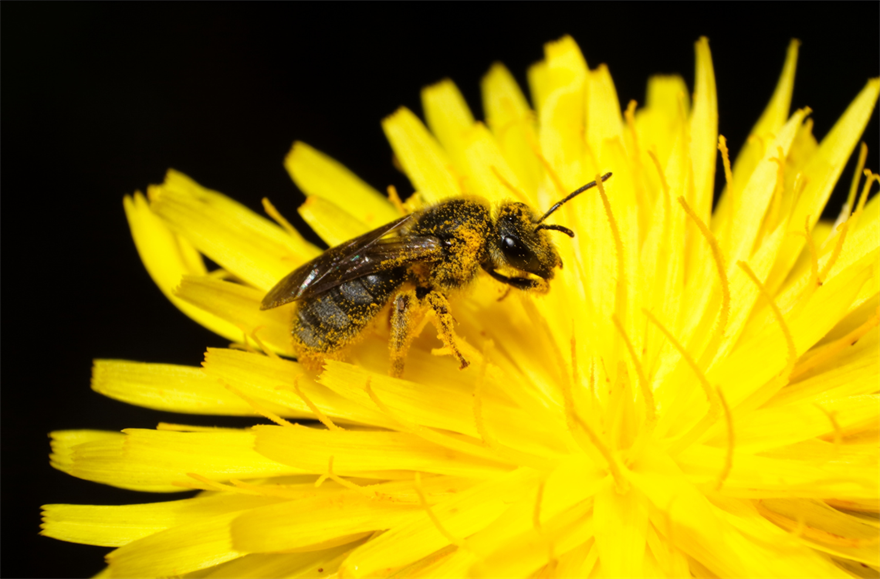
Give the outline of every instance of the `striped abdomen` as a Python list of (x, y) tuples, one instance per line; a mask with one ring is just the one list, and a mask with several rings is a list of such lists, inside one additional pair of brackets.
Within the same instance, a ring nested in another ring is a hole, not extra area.
[(300, 302), (294, 314), (294, 321), (292, 328), (293, 339), (298, 348), (322, 354), (331, 353), (340, 349), (349, 344), (373, 319), (407, 278), (407, 268), (399, 268), (365, 276), (339, 285), (317, 296)]

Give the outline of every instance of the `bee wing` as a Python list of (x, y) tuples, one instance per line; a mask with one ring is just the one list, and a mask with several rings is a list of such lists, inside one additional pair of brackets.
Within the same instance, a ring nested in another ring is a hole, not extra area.
[(358, 259), (353, 261), (347, 266), (328, 276), (319, 284), (315, 284), (310, 290), (304, 293), (303, 298), (319, 294), (345, 282), (375, 273), (405, 266), (418, 262), (430, 261), (439, 257), (442, 250), (442, 244), (438, 238), (431, 236), (419, 236), (403, 235), (399, 237), (382, 240), (367, 248), (358, 254)]
[(379, 272), (401, 267), (416, 262), (430, 261), (440, 256), (442, 245), (438, 238), (430, 236), (403, 236), (380, 241), (363, 249), (356, 254), (356, 258), (341, 264), (333, 271), (327, 274), (319, 281), (312, 283), (306, 288), (300, 291), (297, 300), (309, 298), (325, 292), (345, 282)]
[(329, 249), (321, 255), (293, 271), (275, 285), (264, 298), (261, 304), (261, 310), (270, 309), (322, 293), (347, 281), (414, 262), (429, 259), (440, 252), (440, 242), (436, 238), (425, 236), (406, 236), (381, 240), (386, 235), (399, 229), (412, 219), (413, 215), (408, 215), (351, 240)]

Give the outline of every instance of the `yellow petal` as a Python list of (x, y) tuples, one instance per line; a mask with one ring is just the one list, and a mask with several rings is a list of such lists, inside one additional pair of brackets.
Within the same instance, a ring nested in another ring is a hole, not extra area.
[[(707, 372), (709, 383), (720, 385), (728, 402), (732, 408), (740, 404), (746, 397), (774, 378), (786, 366), (788, 355), (785, 340), (779, 327), (775, 325), (768, 325), (759, 335), (736, 349)], [(818, 341), (842, 316), (871, 272), (854, 266), (847, 270), (847, 275), (842, 274), (816, 290), (808, 303), (798, 312), (786, 321), (799, 356)]]
[[(593, 505), (591, 497), (612, 485), (610, 479), (584, 457), (580, 460), (574, 459), (554, 470), (544, 482), (542, 490), (539, 486), (527, 492), (521, 500), (514, 502), (494, 521), (485, 528), (468, 538), (468, 548), (484, 562), (476, 570), (484, 574), (496, 568), (496, 574), (507, 576), (511, 573), (519, 574), (533, 570), (545, 562), (550, 550), (557, 556), (566, 552), (562, 549), (573, 548), (579, 543), (574, 537), (566, 536), (568, 531), (585, 541), (592, 535), (593, 529), (589, 515)], [(533, 548), (523, 548), (525, 544)]]
[[(498, 382), (505, 385), (502, 393), (525, 409), (537, 413), (536, 423), (548, 431), (564, 432), (566, 428), (559, 420), (558, 409), (562, 399), (558, 385), (556, 372), (565, 372), (563, 367), (551, 366), (549, 375), (546, 360), (554, 359), (559, 354), (553, 351), (557, 343), (548, 340), (550, 329), (546, 321), (533, 319), (525, 307), (507, 308), (502, 316), (498, 313), (496, 297), (489, 297), (483, 303), (475, 302), (473, 294), (471, 299), (462, 301), (455, 310), (455, 315), (462, 325), (469, 324), (482, 337), (493, 340), (501, 354), (491, 358), (492, 364), (488, 366), (487, 373), (492, 373), (494, 364), (499, 366)], [(429, 369), (430, 371), (418, 374), (420, 380), (428, 380), (433, 384), (438, 371)], [(523, 301), (513, 301), (517, 306), (524, 305), (529, 298), (523, 296)], [(476, 386), (476, 376), (472, 375), (467, 378)], [(507, 339), (513, 335), (518, 336), (517, 340)], [(487, 284), (496, 283), (488, 279)], [(538, 305), (529, 300), (530, 305)], [(466, 369), (461, 375), (468, 374)]]
[[(737, 262), (730, 262), (727, 274), (730, 293), (730, 307), (731, 313), (723, 341), (714, 359), (719, 360), (726, 356), (737, 343), (751, 318), (753, 309), (761, 298), (759, 289), (741, 268), (737, 266)], [(779, 250), (787, 233), (783, 225), (778, 228), (761, 244), (757, 251), (747, 262), (759, 280), (766, 284), (766, 280), (776, 260)], [(764, 302), (757, 307), (768, 307)]]
[(802, 400), (808, 400), (819, 404), (824, 400), (831, 400), (839, 397), (871, 393), (877, 389), (877, 377), (880, 373), (880, 330), (876, 329), (860, 339), (857, 344), (848, 348), (842, 353), (831, 360), (814, 374), (783, 389), (769, 401), (768, 405), (781, 406)]
[[(854, 233), (848, 231), (837, 260), (829, 271), (824, 283), (849, 270), (857, 263), (863, 264), (862, 267), (871, 267), (872, 261), (865, 256), (877, 253), (880, 242), (880, 220), (874, 215), (871, 219), (859, 220), (859, 226)], [(815, 285), (809, 263), (805, 262), (800, 268), (792, 272), (783, 288), (775, 298), (782, 311), (787, 312), (802, 305), (801, 300), (808, 290)], [(751, 315), (748, 325), (743, 332), (743, 340), (751, 338), (755, 333), (768, 324), (774, 323), (772, 311), (762, 304)], [(852, 313), (854, 309), (862, 306), (867, 298), (875, 296), (879, 291), (877, 275), (872, 274), (857, 298), (852, 301), (847, 313)], [(820, 252), (819, 267), (823, 270), (833, 252), (840, 234), (838, 230)], [(850, 330), (864, 322), (868, 316), (864, 315)]]
[[(737, 452), (745, 452), (756, 453), (800, 441), (835, 433), (835, 426), (826, 413), (831, 413), (839, 427), (843, 429), (869, 421), (876, 422), (880, 415), (880, 398), (872, 395), (862, 395), (837, 398), (824, 402), (820, 405), (811, 401), (802, 403), (757, 410), (735, 421), (735, 442)], [(707, 443), (721, 446), (726, 445), (726, 432), (723, 424), (714, 438), (709, 438)]]
[[(615, 171), (619, 167), (623, 170), (613, 176), (614, 183), (606, 187), (613, 217), (622, 242), (624, 271), (620, 271), (617, 252), (603, 251), (600, 244), (607, 243), (609, 247), (617, 245), (604, 207), (595, 209), (602, 212), (606, 234), (603, 242), (598, 234), (592, 240), (591, 253), (581, 253), (581, 259), (594, 260), (601, 253), (614, 260), (613, 266), (607, 262), (603, 265), (612, 269), (599, 270), (600, 275), (607, 276), (606, 285), (610, 280), (619, 285), (612, 286), (609, 297), (613, 296), (613, 311), (624, 324), (628, 331), (628, 335), (635, 338), (635, 347), (641, 346), (641, 332), (636, 330), (642, 307), (647, 306), (645, 292), (639, 289), (641, 251), (637, 195), (635, 185), (628, 170), (628, 158), (620, 138), (605, 141), (602, 158), (603, 166)], [(598, 346), (602, 340), (617, 344), (618, 336), (608, 322), (601, 325), (594, 341)], [(605, 308), (612, 304), (597, 301), (598, 308)], [(610, 316), (611, 308), (605, 310)], [(579, 210), (572, 208), (577, 213), (583, 214)], [(602, 258), (596, 264), (601, 264)]]
[(170, 173), (164, 185), (150, 187), (151, 209), (174, 231), (186, 238), (200, 252), (246, 282), (264, 291), (268, 290), (294, 267), (315, 255), (315, 249), (309, 244), (293, 237), (281, 228), (220, 194), (201, 187), (181, 175)]
[(207, 312), (222, 318), (235, 326), (238, 330), (233, 339), (247, 341), (254, 333), (260, 341), (272, 350), (288, 355), (293, 355), (292, 342), (290, 336), (290, 306), (263, 311), (259, 309), (265, 291), (208, 277), (199, 277), (185, 276), (175, 291), (175, 295)]
[(195, 522), (204, 517), (256, 508), (264, 505), (278, 503), (277, 499), (239, 494), (228, 496), (218, 495), (155, 503), (114, 506), (56, 504), (43, 506), (43, 522), (41, 534), (61, 540), (93, 545), (117, 547), (175, 526)]
[[(815, 498), (837, 497), (860, 498), (876, 498), (876, 474), (877, 464), (862, 464), (851, 462), (826, 461), (814, 455), (801, 459), (791, 458), (791, 453), (786, 451), (766, 456), (738, 453), (734, 454), (731, 471), (724, 481), (723, 491), (725, 496), (741, 498), (788, 498), (792, 497)], [(726, 450), (702, 445), (693, 445), (677, 455), (676, 462), (690, 479), (705, 486), (707, 490), (714, 487), (725, 460)]]
[(584, 92), (588, 73), (586, 62), (572, 37), (565, 36), (561, 40), (544, 45), (547, 65), (546, 96), (538, 110), (540, 152), (556, 172), (561, 183), (554, 188), (553, 182), (545, 180), (545, 188), (550, 197), (545, 199), (539, 196), (539, 202), (543, 204), (551, 198), (556, 198), (579, 186), (583, 173), (584, 141), (582, 132), (584, 124)]
[(406, 108), (402, 108), (383, 120), (382, 126), (396, 156), (414, 187), (427, 203), (437, 203), (446, 198), (460, 194), (460, 188), (450, 162), (441, 148), (418, 118)]
[[(411, 481), (401, 481), (361, 487), (361, 491), (345, 490), (249, 511), (240, 515), (232, 524), (232, 534), (235, 547), (244, 551), (259, 552), (300, 549), (338, 537), (343, 538), (370, 531), (382, 530), (414, 520), (424, 513)], [(472, 482), (444, 477), (425, 478), (423, 491), (432, 504), (442, 498), (466, 493)]]
[(233, 339), (239, 332), (237, 328), (223, 319), (203, 311), (173, 295), (173, 290), (179, 283), (182, 275), (203, 275), (207, 272), (200, 255), (186, 239), (171, 232), (151, 210), (144, 196), (138, 193), (131, 197), (124, 197), (124, 206), (129, 225), (140, 257), (152, 279), (163, 293), (175, 306), (192, 319), (212, 331), (229, 339)]
[(392, 577), (422, 577), (426, 578), (437, 577), (462, 577), (467, 576), (471, 568), (477, 561), (476, 557), (470, 551), (459, 549), (451, 544), (446, 548), (431, 554), (413, 564), (395, 570), (387, 576)]
[(423, 89), (421, 94), (424, 113), (426, 121), (432, 133), (448, 155), (455, 168), (455, 172), (460, 175), (465, 173), (462, 161), (463, 149), (463, 139), (474, 124), (473, 116), (459, 90), (451, 80), (446, 79)]
[(181, 432), (128, 429), (122, 434), (110, 433), (105, 437), (81, 443), (65, 431), (52, 433), (52, 465), (75, 477), (129, 489), (152, 492), (179, 492), (186, 490), (172, 483), (188, 480), (187, 473), (195, 473), (212, 480), (226, 480), (232, 477), (245, 479), (286, 474), (297, 474), (301, 471), (265, 458), (253, 450), (254, 435), (249, 432), (228, 430), (212, 432)]
[[(462, 540), (486, 526), (503, 512), (507, 503), (516, 499), (535, 477), (535, 473), (529, 469), (521, 469), (502, 476), (490, 477), (481, 484), (433, 505), (431, 509), (447, 533)], [(415, 516), (355, 550), (342, 566), (347, 575), (364, 576), (386, 567), (397, 567), (427, 555), (449, 544), (449, 540), (437, 527), (424, 510), (420, 510)]]
[(548, 65), (546, 59), (532, 64), (527, 70), (527, 81), (533, 105), (535, 111), (540, 111), (543, 107), (550, 90), (550, 82)]
[[(438, 370), (430, 371), (424, 362), (434, 362), (433, 366), (439, 367), (437, 356), (410, 356), (407, 361), (407, 374), (419, 377), (417, 383), (396, 379), (383, 375), (373, 375), (359, 367), (335, 361), (328, 362), (319, 382), (360, 406), (373, 407), (373, 403), (363, 387), (369, 377), (374, 393), (393, 414), (420, 425), (462, 433), (476, 438), (480, 437), (474, 418), (474, 383), (467, 376), (440, 374)], [(550, 436), (546, 427), (527, 420), (528, 414), (511, 406), (495, 392), (503, 392), (503, 384), (486, 377), (481, 392), (481, 410), (484, 426), (496, 441), (539, 456), (545, 455), (558, 445), (558, 440)]]
[(557, 576), (562, 577), (591, 577), (598, 560), (598, 551), (594, 539), (590, 539), (560, 557), (556, 569)]
[[(880, 79), (871, 79), (860, 92), (831, 130), (823, 139), (818, 149), (802, 172), (806, 185), (791, 215), (791, 223), (799, 225), (803, 223), (808, 214), (811, 226), (818, 221), (832, 191), (869, 120), (880, 93)], [(791, 268), (804, 245), (804, 239), (799, 236), (789, 236), (781, 250), (779, 262), (776, 267), (777, 275), (783, 278)]]
[[(233, 523), (234, 544), (240, 549), (252, 552), (266, 552), (295, 549), (305, 549), (334, 538), (349, 543), (377, 530), (383, 530), (411, 518), (418, 510), (417, 506), (410, 504), (392, 504), (388, 501), (377, 502), (356, 492), (330, 497), (322, 497), (289, 503), (266, 509), (255, 509), (242, 516)], [(315, 513), (322, 513), (316, 518)]]
[(336, 160), (304, 143), (296, 141), (285, 160), (285, 166), (295, 183), (308, 197), (313, 196), (328, 200), (339, 208), (347, 207), (355, 210), (351, 212), (340, 210), (365, 224), (367, 231), (400, 217), (387, 198), (371, 187)]
[(622, 141), (623, 136), (622, 129), (621, 109), (616, 90), (607, 66), (602, 64), (595, 70), (589, 72), (588, 88), (586, 92), (585, 107), (586, 141), (589, 148), (587, 152), (588, 157), (592, 162), (586, 163), (587, 175), (602, 174), (614, 168), (606, 167), (607, 163), (603, 157), (606, 150), (604, 145), (607, 140), (617, 140)]
[(704, 223), (710, 223), (714, 187), (715, 165), (717, 154), (716, 149), (718, 126), (717, 98), (714, 72), (708, 39), (703, 37), (695, 44), (696, 54), (696, 76), (693, 107), (690, 119), (690, 132), (691, 136), (690, 151), (694, 175), (694, 196), (691, 206)]
[[(497, 143), (484, 125), (478, 123), (463, 135), (460, 141), (460, 159), (461, 173), (467, 178), (464, 185), (466, 192), (483, 197), (493, 204), (509, 200), (531, 203), (529, 198), (525, 197), (517, 176), (502, 155)], [(513, 194), (503, 183), (496, 172), (508, 183), (522, 194)]]
[(187, 524), (175, 526), (166, 530), (150, 535), (119, 548), (107, 555), (107, 559), (110, 566), (111, 577), (151, 577), (174, 576), (213, 566), (240, 557), (245, 554), (232, 548), (230, 532), (230, 523), (239, 513), (233, 512), (207, 517), (201, 517)]
[(801, 537), (811, 546), (824, 552), (874, 566), (880, 566), (880, 551), (877, 547), (880, 543), (880, 532), (876, 524), (839, 511), (821, 501), (797, 499), (793, 500), (770, 499), (761, 502), (759, 512), (769, 517), (771, 521), (788, 531), (796, 532), (802, 520), (804, 525), (801, 531)]
[(301, 417), (315, 419), (315, 415), (296, 389), (320, 410), (333, 419), (387, 427), (390, 421), (377, 410), (358, 404), (352, 404), (331, 390), (318, 383), (296, 362), (237, 350), (208, 348), (203, 365), (204, 373), (216, 381), (228, 384), (246, 396), (258, 402), (261, 407), (284, 417)]
[(730, 534), (729, 549), (741, 557), (748, 576), (761, 575), (775, 577), (848, 577), (849, 575), (836, 566), (830, 557), (811, 549), (805, 549), (798, 543), (790, 540), (790, 535), (772, 524), (759, 514), (750, 502), (740, 501), (718, 501), (723, 507), (718, 511), (736, 530)]
[(792, 40), (789, 45), (780, 78), (768, 104), (761, 116), (751, 131), (749, 138), (736, 158), (733, 165), (733, 171), (737, 201), (739, 194), (743, 189), (760, 161), (771, 148), (770, 144), (788, 120), (800, 42), (796, 40)]
[(730, 551), (728, 543), (731, 530), (718, 516), (717, 511), (703, 494), (694, 487), (676, 463), (663, 453), (646, 453), (628, 474), (634, 488), (646, 496), (654, 511), (651, 520), (653, 525), (669, 539), (674, 541), (674, 547), (699, 561), (718, 576), (744, 576), (744, 565), (735, 551)]
[(599, 555), (604, 571), (612, 576), (631, 577), (644, 576), (643, 566), (646, 553), (646, 537), (648, 522), (647, 512), (638, 497), (632, 491), (621, 496), (615, 488), (608, 488), (596, 494), (594, 506), (594, 527)]
[[(842, 439), (839, 443), (835, 441), (835, 435), (827, 435), (821, 439), (807, 440), (761, 453), (761, 457), (817, 463), (821, 465), (833, 461), (843, 464), (843, 469), (849, 466), (877, 468), (878, 464), (875, 441), (879, 433), (877, 422), (854, 426), (844, 431)], [(848, 497), (844, 499), (828, 497), (824, 499), (836, 507), (859, 512), (877, 512), (878, 499), (867, 497)], [(810, 489), (815, 494), (822, 489)], [(840, 465), (833, 467), (839, 469)]]
[(550, 558), (561, 558), (571, 551), (592, 540), (594, 533), (593, 518), (588, 515), (592, 506), (591, 501), (584, 501), (542, 523), (540, 530), (534, 527), (502, 543), (497, 543), (497, 549), (473, 567), (471, 573), (478, 577), (523, 577), (546, 576), (553, 573), (553, 566), (559, 564)]
[(216, 380), (205, 374), (201, 368), (164, 364), (155, 364), (117, 360), (95, 360), (92, 373), (92, 387), (96, 392), (121, 401), (157, 410), (198, 414), (253, 416), (255, 412), (242, 399), (225, 389)]
[[(765, 214), (774, 192), (778, 167), (771, 159), (778, 156), (777, 148), (782, 148), (782, 154), (786, 156), (806, 114), (805, 110), (798, 110), (779, 131), (777, 136), (766, 149), (764, 156), (757, 164), (750, 178), (737, 195), (730, 236), (723, 238), (722, 245), (730, 261), (735, 264), (739, 260), (748, 259), (751, 254)], [(793, 223), (799, 223), (795, 217)]]
[[(685, 237), (687, 218), (685, 212), (674, 206), (671, 194), (664, 191), (657, 198), (654, 221), (649, 232), (641, 259), (646, 287), (652, 288), (647, 297), (647, 309), (653, 312), (675, 335), (681, 335), (677, 325), (684, 317), (680, 315), (681, 309), (690, 305), (677, 298), (684, 293), (685, 257), (685, 247), (679, 240)], [(686, 191), (690, 188), (692, 172), (688, 168), (686, 137), (682, 114), (682, 121), (666, 165), (662, 170), (670, 191)], [(653, 325), (644, 332), (644, 364), (648, 372), (652, 371), (663, 360), (658, 359), (663, 349), (668, 347), (666, 338)], [(664, 370), (657, 370), (658, 374)]]
[(231, 577), (242, 579), (261, 579), (275, 577), (332, 577), (352, 547), (353, 543), (323, 550), (301, 553), (276, 553), (247, 555), (210, 569), (208, 573), (200, 572), (199, 579), (227, 579)]
[(50, 455), (50, 463), (53, 468), (69, 473), (77, 458), (76, 453), (77, 446), (88, 444), (107, 445), (109, 446), (125, 438), (122, 433), (96, 430), (68, 430), (66, 431), (57, 431), (50, 433), (52, 453)]
[(638, 140), (642, 151), (642, 163), (649, 168), (647, 172), (655, 191), (660, 191), (660, 183), (651, 169), (651, 161), (646, 152), (655, 150), (661, 166), (666, 166), (677, 135), (681, 133), (681, 126), (685, 119), (682, 114), (689, 109), (688, 89), (683, 79), (676, 75), (660, 75), (649, 78), (645, 107), (636, 111), (635, 122)]
[(454, 147), (462, 132), (471, 128), (474, 123), (474, 119), (461, 93), (453, 81), (449, 79), (445, 79), (423, 89), (421, 95), (426, 119), (431, 130), (442, 146), (447, 150)]
[[(697, 576), (697, 571), (693, 566), (689, 566), (687, 557), (678, 549), (674, 546), (672, 537), (663, 537), (653, 523), (648, 526), (646, 538), (650, 553), (662, 571), (653, 576), (662, 577), (685, 577), (690, 574)], [(665, 527), (665, 531), (669, 532), (669, 527)]]
[(533, 150), (537, 143), (534, 115), (511, 73), (501, 63), (495, 63), (482, 80), (483, 105), (487, 122), (510, 168), (516, 175), (518, 181), (529, 198), (535, 201), (542, 170), (538, 159)]
[[(503, 473), (507, 469), (502, 464), (441, 447), (410, 433), (389, 431), (358, 431), (344, 430), (330, 431), (296, 425), (292, 427), (254, 426), (256, 437), (256, 451), (278, 463), (292, 466), (301, 471), (321, 474), (326, 473), (331, 456), (334, 461), (334, 472), (354, 476), (364, 471), (411, 470), (477, 478)], [(474, 446), (474, 454), (479, 453), (480, 447)]]
[[(310, 196), (303, 205), (298, 208), (298, 212), (302, 217), (328, 246), (333, 247), (359, 236), (375, 228), (367, 225), (364, 221), (353, 216), (341, 208), (333, 201), (322, 197)], [(400, 216), (396, 215), (390, 222)]]

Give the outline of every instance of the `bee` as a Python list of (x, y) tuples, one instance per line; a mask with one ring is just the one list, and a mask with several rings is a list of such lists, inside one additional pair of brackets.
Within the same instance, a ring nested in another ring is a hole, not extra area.
[[(318, 370), (325, 359), (338, 359), (345, 348), (355, 342), (386, 305), (390, 303), (390, 376), (401, 377), (408, 348), (422, 328), (425, 314), (432, 310), (439, 336), (463, 369), (469, 365), (457, 346), (448, 299), (450, 294), (468, 286), (476, 277), (481, 269), (494, 279), (514, 289), (542, 294), (547, 292), (556, 268), (562, 268), (562, 260), (546, 232), (555, 230), (574, 238), (574, 232), (560, 225), (544, 224), (545, 220), (566, 202), (597, 184), (593, 181), (579, 188), (554, 205), (541, 216), (524, 203), (508, 201), (502, 203), (494, 213), (483, 199), (466, 197), (447, 200), (412, 213), (332, 248), (296, 269), (276, 284), (262, 300), (261, 309), (266, 310), (296, 301), (291, 330), (294, 348), (302, 364)], [(610, 172), (599, 178), (603, 182), (612, 176)]]

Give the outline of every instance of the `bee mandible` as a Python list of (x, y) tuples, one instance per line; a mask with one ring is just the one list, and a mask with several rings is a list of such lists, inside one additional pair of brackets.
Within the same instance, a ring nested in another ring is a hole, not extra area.
[[(390, 376), (402, 376), (407, 351), (428, 311), (432, 311), (439, 336), (463, 369), (469, 365), (457, 346), (448, 299), (450, 294), (467, 286), (475, 279), (481, 269), (496, 280), (514, 289), (546, 294), (557, 267), (562, 268), (562, 260), (546, 232), (556, 230), (574, 238), (574, 231), (560, 225), (543, 222), (566, 202), (596, 185), (594, 181), (579, 188), (554, 205), (541, 216), (522, 202), (504, 201), (494, 212), (483, 199), (468, 197), (450, 199), (412, 213), (332, 248), (294, 270), (275, 285), (262, 300), (261, 309), (266, 310), (296, 301), (291, 330), (294, 348), (301, 363), (310, 368), (319, 369), (325, 359), (338, 359), (346, 347), (354, 343), (385, 306), (390, 302)], [(606, 181), (612, 174), (607, 172), (599, 180)]]

